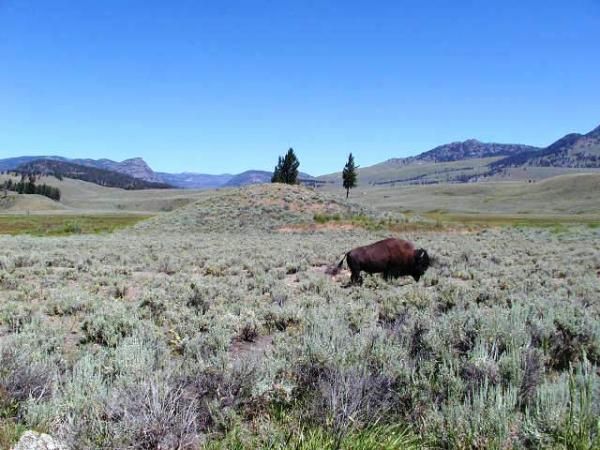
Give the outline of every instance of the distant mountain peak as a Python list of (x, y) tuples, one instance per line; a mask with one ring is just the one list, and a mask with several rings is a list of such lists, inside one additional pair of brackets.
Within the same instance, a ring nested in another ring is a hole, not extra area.
[(142, 157), (134, 157), (118, 162), (108, 159), (103, 159), (95, 160), (91, 159), (79, 160), (76, 159), (71, 161), (87, 166), (101, 168), (118, 172), (137, 178), (148, 181), (157, 183), (164, 182), (159, 176), (158, 177)]
[(148, 165), (145, 160), (141, 157), (132, 157), (134, 158), (129, 158), (122, 161), (121, 164), (126, 163), (132, 163), (143, 164), (147, 166), (149, 166)]
[(525, 151), (537, 150), (537, 148), (525, 145), (517, 144), (484, 143), (476, 139), (470, 139), (463, 141), (458, 141), (436, 147), (413, 158), (420, 161), (447, 162), (467, 159), (492, 157), (499, 156), (507, 156)]
[(574, 133), (569, 133), (556, 141), (545, 148), (535, 152), (525, 152), (511, 156), (491, 164), (492, 171), (497, 172), (509, 167), (527, 166), (550, 167), (573, 168), (600, 168), (600, 126), (586, 134)]
[(594, 129), (585, 135), (588, 137), (600, 137), (600, 125)]

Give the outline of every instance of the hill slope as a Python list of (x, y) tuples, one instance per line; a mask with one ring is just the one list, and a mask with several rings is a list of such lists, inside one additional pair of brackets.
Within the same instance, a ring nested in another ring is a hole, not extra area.
[(9, 213), (11, 214), (29, 212), (27, 213), (46, 212), (56, 212), (68, 209), (64, 205), (58, 202), (41, 195), (29, 194), (21, 194), (11, 193), (5, 197), (0, 197), (0, 214), (5, 213)]
[[(415, 159), (408, 161), (404, 159), (393, 159), (371, 166), (358, 168), (358, 186), (386, 184), (428, 184), (463, 181), (488, 172), (490, 163), (499, 159), (498, 157), (485, 158), (444, 162), (419, 161)], [(342, 180), (341, 172), (336, 173), (317, 177), (317, 179), (331, 184), (332, 188), (341, 186)]]
[[(545, 148), (541, 148), (518, 144), (483, 143), (474, 139), (442, 145), (413, 157), (401, 158), (393, 158), (378, 164), (358, 169), (359, 185), (372, 184), (432, 184), (437, 183), (474, 181), (483, 176), (495, 176), (501, 173), (507, 173), (508, 168), (523, 167), (556, 168), (551, 171), (531, 171), (526, 175), (531, 179), (541, 179), (566, 173), (575, 169), (600, 169), (600, 126), (585, 135), (575, 133), (567, 135)], [(341, 172), (319, 176), (318, 179), (326, 182), (341, 183)], [(517, 178), (523, 178), (523, 174), (519, 174)]]
[(549, 167), (576, 168), (600, 168), (600, 126), (588, 133), (583, 135), (576, 133), (569, 134), (558, 140), (549, 146), (539, 151), (527, 151), (516, 154), (491, 164), (491, 172), (495, 173), (508, 167), (528, 166)]
[[(66, 177), (60, 180), (52, 176), (42, 176), (37, 182), (61, 189), (61, 202), (52, 202), (67, 208), (67, 212), (76, 213), (140, 213), (167, 212), (197, 200), (211, 195), (211, 191), (201, 191), (177, 189), (160, 189), (126, 190), (118, 188), (101, 186), (93, 183)], [(0, 175), (0, 185), (6, 180), (10, 178), (13, 182), (18, 181), (18, 177), (6, 175)], [(37, 210), (35, 206), (28, 209), (33, 213)]]
[(270, 183), (212, 192), (210, 196), (169, 213), (158, 216), (135, 226), (137, 230), (152, 230), (166, 232), (224, 232), (250, 232), (258, 230), (271, 230), (287, 225), (313, 223), (315, 214), (338, 215), (342, 217), (360, 214), (369, 215), (375, 214), (370, 209), (342, 201), (299, 185), (274, 184)]
[(413, 158), (418, 161), (439, 162), (446, 162), (473, 159), (512, 155), (524, 152), (534, 152), (540, 149), (532, 146), (517, 144), (510, 144), (488, 143), (481, 142), (475, 139), (471, 139), (461, 142), (454, 142), (436, 147)]
[(49, 159), (43, 160), (44, 159), (27, 162), (18, 166), (15, 171), (26, 174), (56, 175), (95, 183), (102, 186), (123, 188), (124, 189), (162, 189), (172, 187), (166, 184), (150, 182), (114, 171), (75, 164), (70, 162)]
[[(499, 160), (506, 156), (519, 154), (523, 152), (536, 152), (537, 148), (532, 146), (515, 144), (486, 143), (473, 139), (460, 142), (455, 142), (439, 146), (415, 156), (404, 158), (393, 158), (378, 164), (358, 169), (359, 183), (363, 185), (368, 184), (432, 184), (444, 182), (464, 182), (488, 172), (490, 164)], [(341, 172), (316, 177), (317, 179), (328, 182), (341, 183)]]
[(361, 195), (355, 195), (355, 202), (383, 211), (404, 212), (408, 211), (483, 214), (544, 215), (549, 216), (572, 215), (600, 215), (600, 202), (597, 194), (600, 190), (600, 173), (561, 175), (534, 183), (522, 182), (497, 182), (454, 184), (444, 184), (425, 186), (398, 186), (394, 188), (385, 186), (364, 190)]

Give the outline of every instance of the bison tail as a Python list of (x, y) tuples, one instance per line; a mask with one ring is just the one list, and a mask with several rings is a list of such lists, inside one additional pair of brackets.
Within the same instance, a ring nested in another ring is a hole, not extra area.
[(346, 253), (342, 258), (338, 264), (337, 267), (338, 270), (342, 268), (344, 260), (346, 259), (348, 254)]
[(348, 254), (345, 254), (337, 265), (338, 266), (331, 266), (327, 269), (326, 273), (334, 276), (338, 274), (342, 268), (344, 260), (346, 259), (347, 255)]

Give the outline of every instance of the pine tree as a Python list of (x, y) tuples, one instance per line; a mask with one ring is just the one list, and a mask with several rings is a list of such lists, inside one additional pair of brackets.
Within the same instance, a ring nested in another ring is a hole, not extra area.
[(278, 163), (275, 167), (271, 180), (272, 183), (279, 183), (283, 182), (282, 177), (283, 159), (280, 155), (278, 159)]
[(272, 177), (272, 182), (277, 182), (289, 184), (297, 184), (298, 174), (298, 169), (300, 164), (294, 152), (293, 148), (290, 148), (284, 157), (280, 156)]
[(357, 178), (357, 174), (356, 169), (359, 167), (355, 165), (353, 154), (350, 152), (346, 165), (345, 165), (342, 173), (343, 181), (343, 186), (346, 190), (346, 198), (348, 198), (350, 189), (356, 187)]

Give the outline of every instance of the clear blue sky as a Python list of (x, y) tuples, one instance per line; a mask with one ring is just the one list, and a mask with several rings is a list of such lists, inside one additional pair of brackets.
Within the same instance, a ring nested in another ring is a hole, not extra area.
[(175, 172), (233, 173), (252, 168), (270, 170), (289, 146), (295, 147), (303, 171), (318, 175), (341, 169), (350, 150), (363, 167), (389, 158), (412, 155), (447, 142), (466, 139), (546, 145), (570, 131), (586, 132), (600, 124), (600, 0), (544, 1), (304, 1), (30, 0), (0, 0), (0, 157), (34, 154), (57, 154), (70, 157), (123, 159), (140, 155), (156, 170)]

